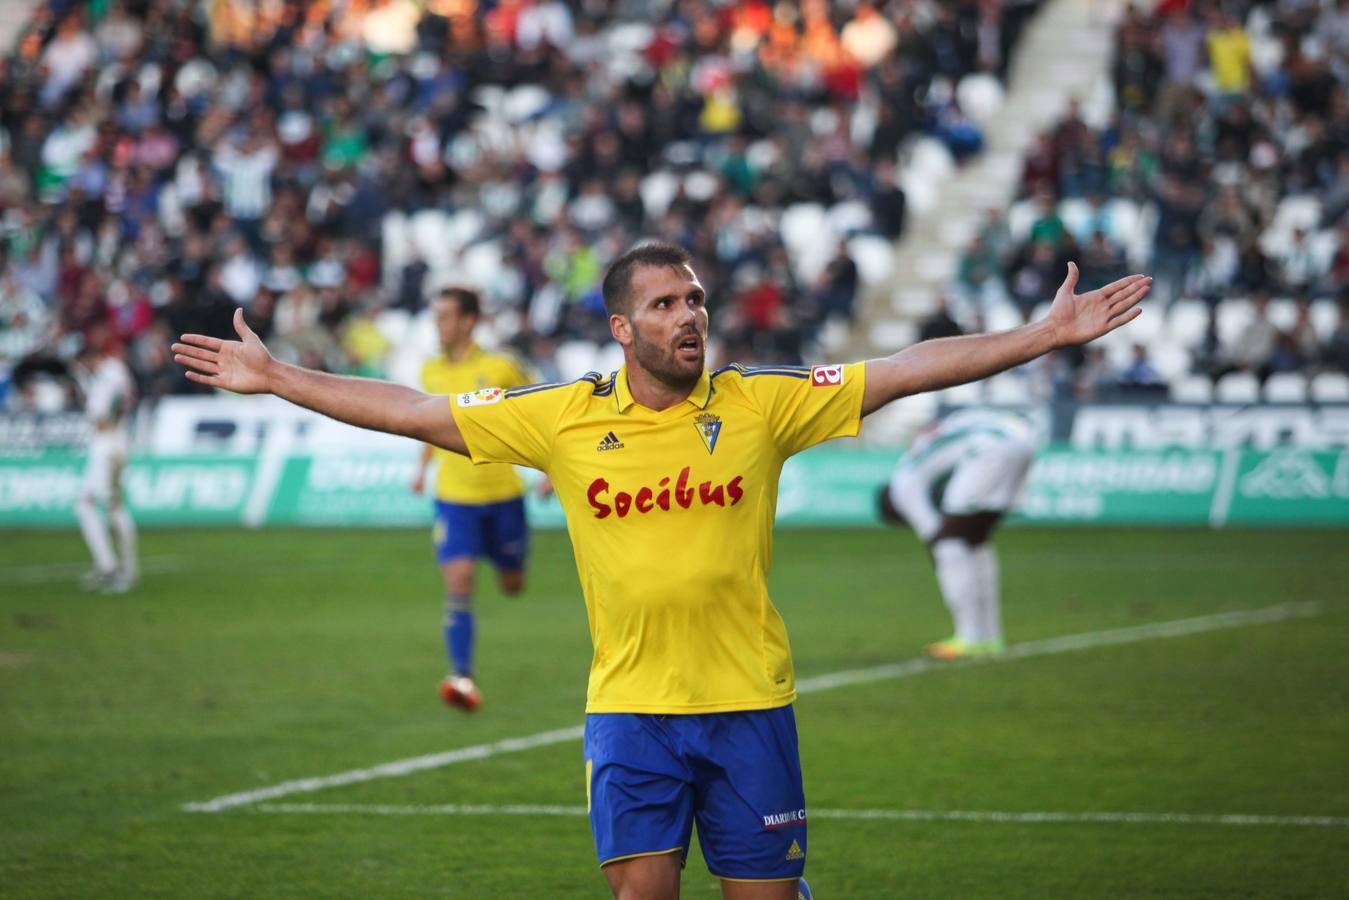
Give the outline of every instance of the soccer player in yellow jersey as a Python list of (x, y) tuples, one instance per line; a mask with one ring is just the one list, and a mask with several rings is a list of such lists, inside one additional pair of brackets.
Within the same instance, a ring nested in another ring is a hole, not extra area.
[[(417, 494), (423, 492), (425, 473), (433, 457), (437, 463), (433, 541), (444, 584), (445, 601), (442, 631), (452, 673), (440, 683), (440, 695), (446, 703), (472, 712), (481, 705), (481, 694), (474, 681), (475, 617), (473, 606), (474, 571), (477, 558), (488, 557), (496, 567), (503, 592), (516, 595), (524, 588), (527, 553), (527, 532), (522, 479), (510, 464), (473, 465), (467, 457), (426, 444), (412, 488)], [(449, 395), (492, 387), (518, 387), (532, 380), (513, 358), (481, 349), (472, 337), (480, 318), (480, 299), (474, 291), (459, 286), (441, 290), (431, 304), (442, 353), (423, 366), (422, 387), (430, 394)]]
[(584, 747), (591, 822), (600, 863), (615, 897), (625, 900), (672, 900), (679, 895), (680, 872), (695, 820), (703, 852), (727, 900), (795, 899), (806, 859), (806, 817), (792, 708), (796, 689), (785, 628), (766, 591), (779, 473), (787, 457), (823, 440), (856, 433), (863, 417), (899, 397), (984, 378), (1056, 349), (1093, 340), (1134, 318), (1152, 280), (1136, 274), (1084, 295), (1074, 294), (1078, 270), (1072, 265), (1045, 318), (1007, 332), (929, 340), (886, 357), (848, 365), (705, 369), (706, 297), (685, 250), (657, 242), (637, 247), (615, 260), (604, 277), (603, 293), (613, 336), (624, 349), (625, 366), (609, 376), (593, 374), (573, 383), (458, 393), (451, 402), (397, 385), (318, 373), (276, 361), (236, 314), (239, 342), (187, 334), (172, 349), (192, 380), (242, 393), (269, 392), (347, 423), (413, 437), (486, 462), (512, 462), (540, 468), (550, 476), (567, 516), (594, 644)]

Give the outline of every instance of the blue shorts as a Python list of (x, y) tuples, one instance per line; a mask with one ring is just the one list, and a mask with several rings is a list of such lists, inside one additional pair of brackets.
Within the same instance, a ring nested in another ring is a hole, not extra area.
[(462, 504), (436, 500), (433, 539), (437, 561), (442, 565), (454, 559), (489, 557), (500, 571), (515, 572), (524, 570), (528, 547), (524, 500), (520, 497), (500, 502), (483, 504)]
[(806, 851), (806, 813), (793, 707), (789, 706), (768, 710), (691, 715), (589, 714), (586, 719), (584, 749), (586, 763), (588, 809), (600, 866), (631, 857), (677, 851), (686, 859), (694, 821), (709, 870), (717, 877), (740, 880), (785, 880), (799, 878), (803, 874)]

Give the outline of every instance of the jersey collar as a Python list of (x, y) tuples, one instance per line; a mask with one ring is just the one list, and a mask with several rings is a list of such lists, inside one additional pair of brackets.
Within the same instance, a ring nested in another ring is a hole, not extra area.
[[(637, 405), (630, 391), (628, 384), (626, 365), (618, 370), (614, 377), (614, 394), (619, 412), (624, 413), (628, 412), (631, 407)], [(712, 387), (710, 374), (705, 369), (684, 402), (691, 403), (701, 409), (706, 407), (711, 397)]]

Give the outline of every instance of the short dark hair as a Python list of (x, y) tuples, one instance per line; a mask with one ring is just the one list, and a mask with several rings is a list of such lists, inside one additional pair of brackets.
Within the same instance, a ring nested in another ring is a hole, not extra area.
[(475, 316), (481, 315), (481, 304), (479, 294), (470, 288), (458, 286), (452, 286), (440, 290), (437, 295), (437, 299), (453, 301), (457, 303), (460, 314)]
[(677, 267), (689, 265), (692, 258), (688, 251), (677, 245), (669, 242), (653, 241), (634, 246), (611, 263), (602, 281), (602, 294), (606, 312), (610, 314), (626, 314), (631, 309), (629, 296), (633, 271), (643, 267)]

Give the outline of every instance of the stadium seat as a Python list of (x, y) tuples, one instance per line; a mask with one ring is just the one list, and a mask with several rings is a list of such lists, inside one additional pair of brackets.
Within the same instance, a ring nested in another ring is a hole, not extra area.
[(1277, 403), (1303, 403), (1307, 400), (1308, 386), (1306, 378), (1301, 373), (1287, 372), (1271, 374), (1263, 386), (1263, 397), (1266, 402)]
[(1310, 309), (1310, 318), (1317, 337), (1322, 342), (1328, 341), (1338, 326), (1340, 318), (1339, 307), (1335, 301), (1327, 299), (1312, 301)]
[(1289, 330), (1294, 327), (1297, 317), (1297, 302), (1291, 299), (1281, 298), (1271, 300), (1268, 307), (1268, 315), (1271, 322), (1278, 330)]
[(570, 381), (577, 379), (596, 368), (598, 349), (592, 342), (578, 340), (564, 342), (557, 347), (555, 362), (563, 380)]
[(1224, 403), (1257, 403), (1259, 398), (1259, 382), (1253, 374), (1246, 372), (1231, 372), (1220, 377), (1216, 383), (1214, 395), (1217, 402)]
[(711, 173), (699, 170), (687, 174), (684, 179), (684, 188), (688, 197), (695, 202), (702, 202), (709, 201), (716, 196), (722, 185), (719, 177)]
[(1231, 346), (1254, 317), (1253, 307), (1249, 300), (1231, 298), (1221, 302), (1217, 308), (1217, 328), (1219, 341), (1222, 346)]
[(892, 307), (895, 312), (913, 317), (921, 317), (929, 314), (937, 308), (939, 301), (938, 295), (934, 289), (921, 285), (908, 285), (897, 288), (892, 296)]
[(1209, 307), (1204, 301), (1191, 299), (1179, 299), (1172, 303), (1167, 311), (1166, 331), (1174, 342), (1184, 347), (1193, 348), (1201, 342), (1207, 330), (1209, 315)]
[(984, 126), (996, 115), (1003, 105), (1005, 97), (1003, 87), (996, 77), (987, 73), (974, 73), (962, 77), (956, 88), (957, 100), (962, 111), (978, 125)]
[(1320, 222), (1322, 213), (1322, 205), (1319, 197), (1309, 193), (1285, 195), (1279, 202), (1270, 228), (1291, 233), (1294, 228), (1300, 228), (1309, 231), (1315, 230)]
[(1186, 348), (1171, 340), (1165, 335), (1160, 335), (1148, 345), (1149, 357), (1159, 372), (1170, 382), (1183, 377), (1189, 372), (1191, 365), (1191, 354)]
[(916, 342), (918, 330), (913, 321), (907, 320), (886, 320), (873, 323), (869, 331), (868, 335), (872, 343), (883, 350), (893, 352), (906, 348)]
[(858, 235), (847, 242), (849, 252), (857, 266), (861, 280), (864, 285), (872, 285), (885, 283), (892, 277), (895, 265), (895, 248), (890, 240), (874, 235)]
[(846, 238), (869, 227), (872, 221), (871, 211), (867, 205), (859, 201), (846, 201), (834, 205), (826, 211), (826, 220), (833, 234), (841, 238)]
[(935, 184), (945, 180), (954, 169), (954, 161), (949, 150), (941, 141), (931, 137), (921, 137), (914, 140), (909, 148), (906, 169)]
[(482, 213), (472, 208), (459, 209), (449, 220), (446, 229), (446, 238), (448, 243), (455, 248), (462, 248), (467, 246), (475, 240), (482, 233), (485, 223), (485, 219)]
[(657, 170), (643, 177), (640, 183), (640, 193), (646, 215), (652, 218), (663, 216), (679, 190), (679, 178), (666, 170)]
[(923, 280), (930, 283), (943, 283), (952, 279), (956, 273), (957, 261), (953, 253), (929, 253), (918, 257), (915, 263), (915, 273)]
[(1336, 372), (1324, 372), (1314, 376), (1311, 380), (1309, 386), (1311, 399), (1316, 402), (1332, 402), (1336, 403), (1349, 402), (1349, 375)]
[(811, 243), (819, 241), (820, 235), (827, 229), (825, 209), (819, 204), (811, 203), (792, 204), (783, 211), (780, 222), (780, 227), (783, 241), (789, 251), (796, 252), (808, 247)]
[(937, 185), (921, 174), (906, 167), (902, 172), (899, 180), (906, 199), (906, 206), (910, 215), (923, 215), (933, 210), (937, 205), (939, 198)]
[(1007, 211), (1006, 223), (1011, 241), (1013, 245), (1019, 245), (1025, 242), (1029, 235), (1031, 227), (1038, 217), (1038, 207), (1032, 199), (1023, 199), (1012, 204)]
[(1208, 376), (1196, 373), (1182, 376), (1171, 381), (1170, 388), (1170, 396), (1172, 401), (1178, 403), (1203, 404), (1211, 403), (1213, 399), (1213, 383)]
[(889, 449), (910, 444), (918, 433), (933, 421), (937, 414), (939, 404), (943, 399), (941, 394), (925, 393), (907, 396), (885, 405), (867, 418), (859, 436), (863, 443)]
[(1029, 383), (1024, 374), (1015, 372), (1005, 372), (988, 380), (987, 396), (988, 402), (998, 405), (1018, 406), (1031, 404), (1033, 398)]
[(985, 400), (987, 382), (979, 381), (947, 388), (939, 392), (939, 401), (944, 405), (960, 406), (982, 404)]
[(610, 341), (601, 346), (595, 365), (596, 370), (604, 374), (615, 372), (623, 366), (624, 362), (623, 347), (614, 341)]
[(511, 89), (503, 99), (502, 112), (506, 119), (513, 124), (519, 124), (527, 121), (542, 112), (551, 101), (551, 96), (547, 90), (536, 84), (522, 84)]
[(471, 285), (481, 290), (487, 290), (497, 282), (502, 270), (502, 256), (501, 247), (498, 241), (484, 241), (475, 244), (465, 250), (462, 256), (462, 278)]
[(1024, 318), (1019, 310), (1009, 302), (1001, 302), (989, 306), (985, 312), (985, 328), (990, 331), (1003, 331), (1018, 327), (1024, 323)]
[(1083, 198), (1069, 198), (1060, 202), (1058, 206), (1058, 213), (1069, 232), (1081, 242), (1085, 242), (1091, 236), (1086, 233), (1092, 207)]
[(408, 312), (402, 309), (388, 308), (379, 311), (374, 318), (374, 322), (377, 329), (390, 345), (396, 347), (404, 342), (409, 332), (412, 323), (412, 319)]
[[(410, 230), (412, 243), (416, 250), (424, 259), (431, 260), (443, 257), (446, 247), (450, 245), (449, 230), (446, 216), (441, 210), (427, 209), (418, 212), (411, 217)], [(461, 247), (463, 243), (454, 243), (454, 249)]]

